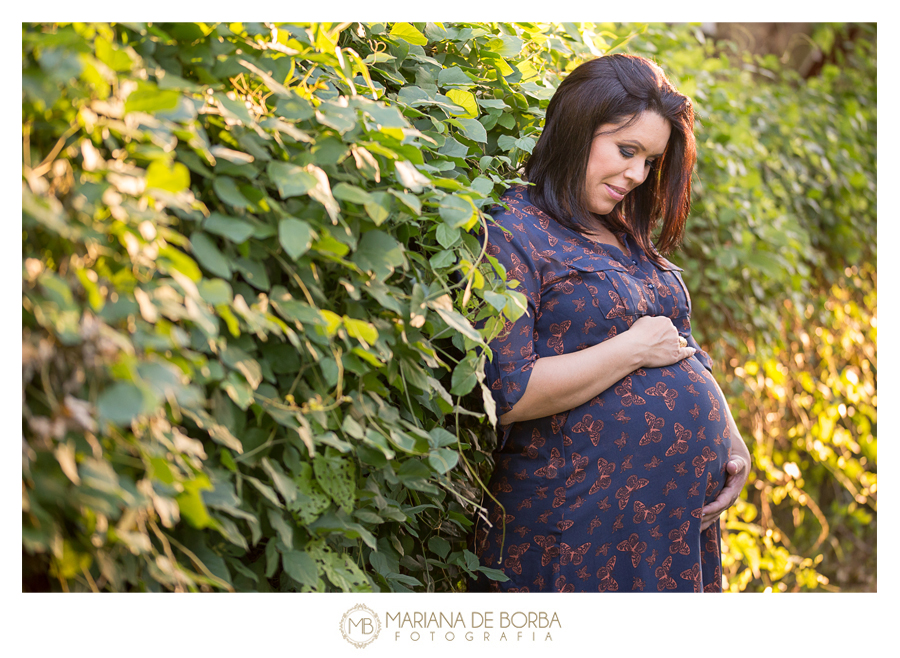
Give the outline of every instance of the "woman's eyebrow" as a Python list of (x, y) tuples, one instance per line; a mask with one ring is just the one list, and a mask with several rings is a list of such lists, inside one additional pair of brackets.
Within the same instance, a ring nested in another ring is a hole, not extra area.
[[(637, 146), (641, 151), (647, 151), (646, 147), (643, 146), (639, 141), (635, 140), (624, 140), (620, 143), (627, 145)], [(658, 153), (660, 154), (656, 154), (649, 156), (657, 158), (662, 157), (663, 153)]]

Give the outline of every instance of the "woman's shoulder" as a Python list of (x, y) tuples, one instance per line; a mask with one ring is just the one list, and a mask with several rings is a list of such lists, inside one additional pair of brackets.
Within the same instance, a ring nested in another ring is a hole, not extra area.
[(553, 231), (556, 224), (550, 217), (539, 208), (534, 206), (530, 198), (528, 187), (524, 185), (519, 185), (508, 188), (501, 196), (498, 203), (493, 205), (489, 212), (495, 223), (505, 229), (534, 237)]

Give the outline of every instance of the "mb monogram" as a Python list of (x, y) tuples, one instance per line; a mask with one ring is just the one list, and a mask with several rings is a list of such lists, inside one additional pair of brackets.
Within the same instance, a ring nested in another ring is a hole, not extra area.
[(358, 648), (363, 648), (375, 640), (381, 630), (381, 621), (376, 613), (363, 604), (357, 604), (343, 615), (340, 624), (341, 633), (346, 640)]

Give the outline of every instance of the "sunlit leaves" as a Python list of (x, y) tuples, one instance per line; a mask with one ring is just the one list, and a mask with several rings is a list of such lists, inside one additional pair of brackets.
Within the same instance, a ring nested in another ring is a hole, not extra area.
[(188, 169), (184, 164), (177, 162), (167, 165), (163, 160), (156, 160), (150, 164), (147, 170), (146, 179), (146, 187), (149, 189), (160, 189), (168, 192), (175, 193), (179, 192), (187, 188), (190, 182), (190, 173)]
[(408, 23), (398, 22), (393, 25), (390, 32), (391, 36), (401, 39), (411, 44), (418, 45), (424, 45), (429, 42), (426, 37), (414, 27)]

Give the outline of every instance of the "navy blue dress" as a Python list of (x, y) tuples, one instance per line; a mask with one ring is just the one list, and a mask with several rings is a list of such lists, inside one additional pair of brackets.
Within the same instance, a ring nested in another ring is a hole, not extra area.
[(715, 499), (724, 484), (731, 444), (725, 403), (710, 373), (711, 360), (691, 336), (691, 304), (679, 268), (667, 262), (662, 269), (650, 261), (630, 237), (621, 235), (629, 254), (613, 246), (598, 244), (564, 227), (530, 203), (526, 186), (510, 188), (501, 200), (510, 208), (495, 207), (486, 252), (502, 263), (528, 301), (528, 311), (494, 340), (487, 375), (500, 415), (510, 410), (524, 393), (536, 359), (585, 349), (627, 330), (640, 315), (668, 316), (697, 354), (668, 367), (637, 369), (591, 400), (570, 411), (500, 427), (495, 471), (487, 487), (503, 507), (486, 498), (490, 524), (479, 518), (474, 535), (475, 551), (484, 565), (502, 570), (510, 580), (502, 583), (481, 579), (471, 585), (474, 591), (721, 591), (720, 541), (717, 523), (701, 533), (701, 507)]

